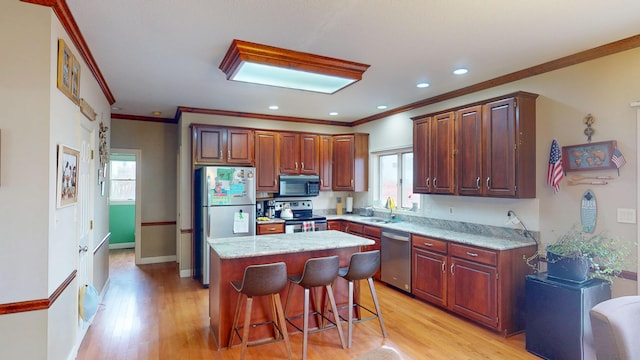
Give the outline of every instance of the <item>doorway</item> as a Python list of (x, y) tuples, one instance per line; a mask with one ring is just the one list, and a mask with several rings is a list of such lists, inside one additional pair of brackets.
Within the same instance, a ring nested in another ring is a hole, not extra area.
[(109, 249), (135, 248), (135, 263), (140, 263), (140, 238), (141, 234), (140, 197), (140, 150), (122, 149), (112, 149), (109, 164), (109, 217), (110, 221), (109, 228), (111, 235)]

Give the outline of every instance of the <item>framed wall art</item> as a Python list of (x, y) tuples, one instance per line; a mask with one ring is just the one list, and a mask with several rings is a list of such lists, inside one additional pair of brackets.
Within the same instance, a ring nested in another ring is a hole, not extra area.
[(78, 195), (77, 191), (78, 187), (78, 179), (79, 151), (64, 145), (58, 145), (57, 179), (57, 207), (59, 208), (74, 204), (78, 201)]
[(609, 169), (615, 169), (616, 165), (611, 161), (612, 155), (617, 146), (617, 144), (615, 140), (601, 142), (581, 144), (562, 147), (563, 164), (565, 172), (578, 171), (600, 170)]
[[(57, 88), (75, 103), (78, 103), (79, 99), (79, 86), (80, 66), (63, 39), (58, 39), (58, 53), (57, 76)], [(74, 98), (74, 91), (76, 95)]]

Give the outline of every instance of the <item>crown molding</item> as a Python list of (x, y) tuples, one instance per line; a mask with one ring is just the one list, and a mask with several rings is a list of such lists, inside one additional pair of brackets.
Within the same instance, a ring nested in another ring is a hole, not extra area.
[(179, 106), (176, 112), (175, 121), (178, 122), (183, 112), (189, 113), (193, 113), (225, 116), (247, 118), (259, 119), (277, 121), (293, 122), (333, 126), (337, 126), (352, 127), (351, 123), (315, 119), (284, 116), (273, 115), (254, 113), (239, 112), (223, 110), (198, 108)]
[(65, 0), (21, 0), (22, 2), (51, 7), (77, 49), (90, 71), (94, 76), (98, 84), (110, 105), (115, 104), (115, 99), (95, 60), (68, 7)]

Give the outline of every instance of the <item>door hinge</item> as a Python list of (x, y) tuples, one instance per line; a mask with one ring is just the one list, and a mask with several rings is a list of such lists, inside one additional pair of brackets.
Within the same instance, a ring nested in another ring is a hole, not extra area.
[(92, 230), (93, 228), (93, 220), (90, 220), (89, 223), (89, 229)]

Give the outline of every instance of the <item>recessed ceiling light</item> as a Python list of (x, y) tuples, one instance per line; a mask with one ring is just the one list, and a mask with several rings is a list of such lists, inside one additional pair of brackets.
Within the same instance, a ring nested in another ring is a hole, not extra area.
[(273, 105), (269, 106), (269, 109), (274, 110), (278, 110), (279, 108), (280, 107), (276, 105)]
[(462, 75), (467, 73), (468, 71), (468, 69), (464, 68), (458, 68), (453, 71), (453, 74), (458, 75)]
[(159, 111), (158, 111), (154, 111), (151, 113), (155, 116), (159, 116), (163, 113)]
[(430, 86), (430, 84), (426, 82), (421, 82), (417, 83), (416, 87), (421, 88), (425, 88)]
[(337, 116), (338, 114), (338, 112), (330, 112), (329, 115), (332, 116)]
[(376, 109), (382, 110), (387, 109), (387, 106), (385, 105), (380, 105), (376, 107), (378, 108)]
[(369, 65), (343, 60), (264, 45), (234, 39), (219, 67), (227, 76), (228, 80), (238, 81), (266, 85), (331, 94), (345, 87), (362, 79), (362, 74), (368, 69)]

